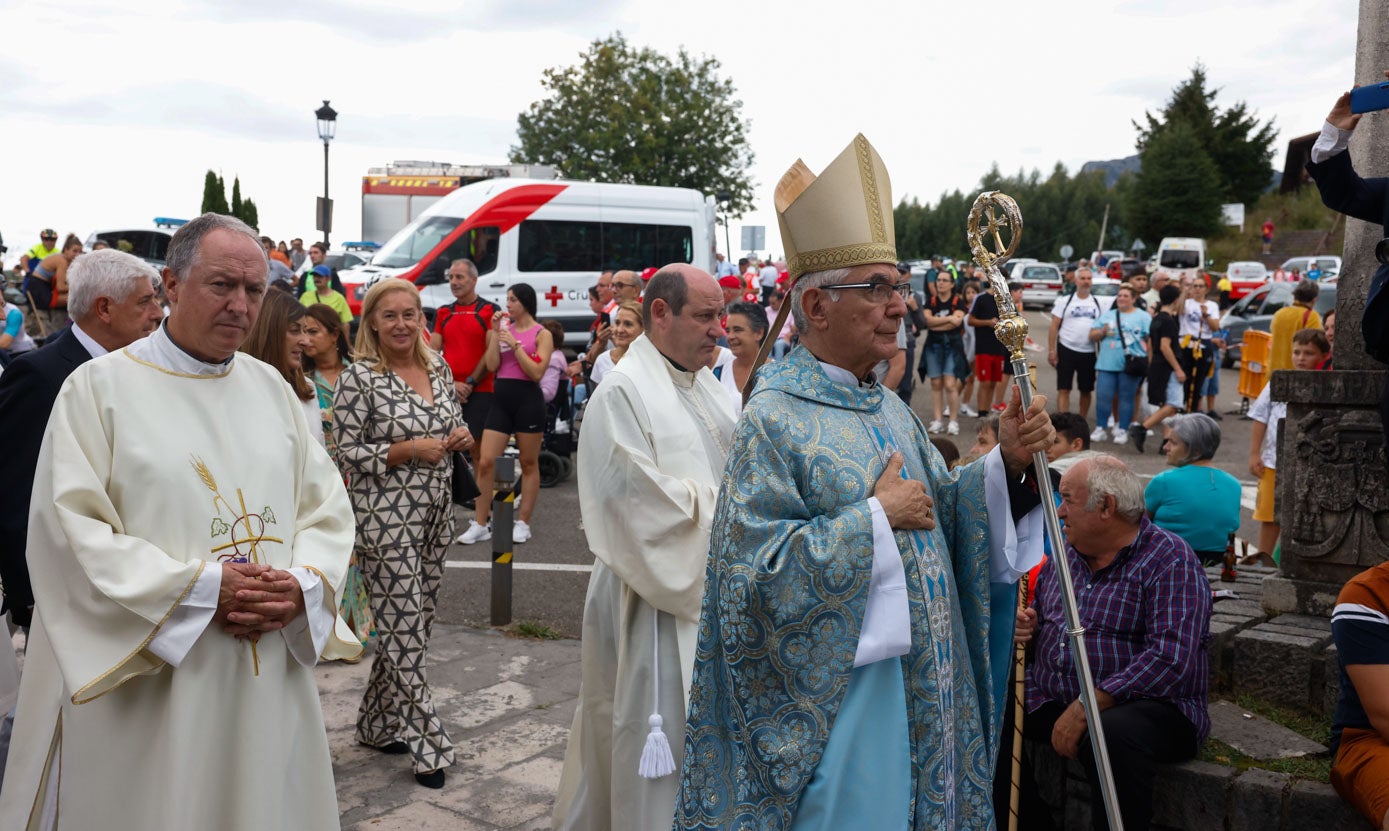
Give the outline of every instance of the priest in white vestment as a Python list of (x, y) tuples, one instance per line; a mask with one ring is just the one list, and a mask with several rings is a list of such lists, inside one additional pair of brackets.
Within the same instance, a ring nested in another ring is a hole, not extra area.
[[(707, 368), (720, 335), (721, 290), (711, 276), (687, 264), (662, 268), (649, 283), (643, 302), (645, 329), (588, 404), (579, 450), (579, 493), (585, 533), (596, 560), (585, 603), (582, 637), (582, 684), (555, 807), (554, 828), (587, 831), (663, 829), (671, 825), (683, 751), (685, 715), (715, 501), (735, 420), (727, 394)], [(642, 757), (649, 742), (655, 756)]]
[(29, 524), (28, 558), (36, 602), (9, 765), (0, 795), (0, 828), (158, 831), (340, 828), (330, 758), (312, 667), (319, 658), (352, 657), (362, 649), (335, 611), (354, 536), (353, 516), (340, 475), (310, 434), (300, 404), (275, 368), (235, 352), (258, 313), (269, 271), (255, 232), (237, 220), (208, 213), (182, 227), (171, 242), (163, 281), (174, 311), (153, 335), (77, 368), (59, 392), (40, 452)]

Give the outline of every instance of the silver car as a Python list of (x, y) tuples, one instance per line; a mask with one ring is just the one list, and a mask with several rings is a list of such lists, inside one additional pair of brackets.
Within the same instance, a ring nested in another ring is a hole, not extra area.
[(1057, 266), (1050, 264), (1033, 262), (1017, 264), (1009, 276), (1010, 281), (1021, 281), (1023, 285), (1022, 298), (1024, 308), (1030, 307), (1041, 308), (1050, 308), (1061, 291), (1063, 284), (1062, 274)]
[[(1241, 358), (1243, 333), (1250, 330), (1269, 332), (1272, 318), (1275, 312), (1293, 303), (1292, 293), (1297, 283), (1289, 282), (1267, 283), (1236, 302), (1222, 317), (1221, 326), (1229, 333), (1229, 347), (1224, 353), (1221, 367), (1230, 368)], [(1313, 305), (1314, 310), (1323, 317), (1336, 306), (1337, 286), (1333, 284), (1320, 284), (1317, 298)]]

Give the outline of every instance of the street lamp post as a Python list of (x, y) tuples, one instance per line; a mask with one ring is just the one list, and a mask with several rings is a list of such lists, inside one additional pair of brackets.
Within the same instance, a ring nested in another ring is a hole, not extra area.
[(328, 246), (331, 229), (331, 201), (329, 197), (329, 145), (335, 135), (337, 112), (329, 105), (329, 101), (325, 99), (322, 106), (315, 111), (318, 133), (324, 147), (324, 193), (318, 214), (319, 228), (323, 233), (323, 243)]
[(720, 191), (715, 196), (717, 202), (723, 210), (723, 221), (725, 232), (726, 255), (730, 263), (733, 262), (729, 231), (728, 211), (731, 204), (732, 196), (731, 192), (725, 191)]

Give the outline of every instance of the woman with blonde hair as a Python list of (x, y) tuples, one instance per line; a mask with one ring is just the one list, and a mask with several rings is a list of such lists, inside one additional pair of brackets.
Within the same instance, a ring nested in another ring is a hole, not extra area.
[(411, 754), (416, 780), (428, 788), (442, 788), (445, 769), (454, 763), (453, 746), (437, 714), (425, 676), (428, 643), (446, 551), (454, 530), (451, 497), (452, 452), (469, 450), (473, 444), (454, 393), (454, 379), (446, 363), (428, 348), (422, 336), (424, 317), (417, 288), (409, 282), (394, 278), (380, 281), (367, 292), (356, 343), (357, 362), (344, 369), (336, 383), (333, 411), (339, 458), (349, 478), (348, 488), (357, 521), (356, 553), (372, 600), (378, 645), (356, 727), (357, 742), (388, 754)]
[[(307, 307), (301, 326), (305, 341), (302, 360), (304, 373), (310, 378), (315, 392), (327, 451), (343, 475), (344, 483), (348, 484), (348, 478), (339, 457), (333, 425), (333, 405), (335, 385), (342, 372), (352, 360), (347, 334), (347, 328), (336, 310), (325, 304), (314, 304)], [(340, 614), (362, 643), (366, 645), (372, 632), (369, 596), (354, 552), (350, 562), (340, 601)]]
[(612, 370), (625, 353), (630, 344), (644, 333), (643, 317), (641, 303), (637, 301), (623, 301), (613, 311), (611, 329), (612, 348), (600, 354), (594, 363), (591, 375), (592, 385), (595, 389), (605, 375)]
[(259, 313), (239, 351), (271, 365), (284, 377), (302, 403), (310, 432), (322, 447), (326, 444), (317, 400), (312, 385), (303, 372), (303, 353), (307, 343), (302, 324), (306, 312), (304, 308), (283, 292), (267, 291)]

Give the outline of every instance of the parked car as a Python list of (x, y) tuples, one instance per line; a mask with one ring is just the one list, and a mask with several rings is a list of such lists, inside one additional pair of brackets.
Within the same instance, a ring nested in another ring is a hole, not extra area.
[(1054, 265), (1034, 261), (1016, 266), (1012, 271), (1013, 275), (1009, 280), (1017, 280), (1023, 283), (1022, 298), (1024, 307), (1049, 308), (1061, 291), (1063, 284), (1061, 271)]
[(1105, 274), (1109, 278), (1123, 282), (1136, 273), (1146, 273), (1146, 267), (1143, 261), (1136, 258), (1125, 258), (1109, 261)]
[(1115, 298), (1121, 286), (1123, 281), (1106, 276), (1097, 275), (1092, 278), (1091, 294), (1097, 297)]
[[(1222, 317), (1221, 326), (1229, 333), (1229, 348), (1225, 351), (1221, 365), (1226, 368), (1232, 367), (1241, 357), (1243, 334), (1250, 330), (1268, 332), (1274, 312), (1293, 303), (1292, 293), (1296, 284), (1291, 282), (1270, 282), (1255, 290), (1234, 304)], [(1313, 308), (1323, 317), (1335, 307), (1338, 286), (1331, 284), (1321, 286)]]
[(97, 242), (102, 242), (112, 248), (120, 249), (122, 242), (128, 243), (129, 253), (141, 258), (158, 270), (165, 267), (168, 247), (174, 233), (187, 220), (158, 217), (149, 225), (119, 227), (94, 231), (87, 238), (84, 244), (84, 251), (91, 251)]
[(1226, 273), (1231, 283), (1230, 299), (1237, 300), (1266, 283), (1270, 272), (1261, 262), (1253, 261), (1235, 261), (1228, 264)]
[(1003, 275), (1010, 280), (1016, 279), (1012, 276), (1016, 269), (1026, 265), (1039, 263), (1040, 261), (1035, 258), (1014, 258), (1005, 262), (1001, 268)]
[(1322, 272), (1322, 279), (1338, 275), (1342, 265), (1341, 257), (1333, 255), (1316, 255), (1314, 256), (1303, 256), (1290, 258), (1283, 263), (1281, 268), (1290, 274), (1295, 268), (1302, 276), (1306, 275), (1312, 261), (1317, 263)]

